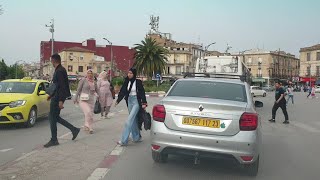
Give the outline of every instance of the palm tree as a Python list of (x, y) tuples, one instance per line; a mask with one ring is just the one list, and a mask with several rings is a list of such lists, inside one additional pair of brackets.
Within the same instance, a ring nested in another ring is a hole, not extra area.
[(137, 70), (137, 72), (150, 78), (156, 73), (162, 73), (166, 70), (165, 69), (167, 62), (167, 60), (168, 50), (163, 47), (158, 45), (155, 40), (149, 37), (148, 37), (143, 41), (141, 41), (141, 44), (135, 44), (134, 50), (136, 51), (134, 57), (135, 57), (135, 61), (134, 66)]

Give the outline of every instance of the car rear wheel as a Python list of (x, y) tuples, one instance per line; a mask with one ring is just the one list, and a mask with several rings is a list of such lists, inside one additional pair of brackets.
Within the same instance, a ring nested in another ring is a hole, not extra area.
[(266, 93), (265, 94), (264, 92), (263, 97), (266, 97)]
[(37, 111), (35, 107), (32, 107), (29, 113), (28, 121), (26, 122), (25, 126), (29, 128), (34, 126), (36, 122), (37, 116)]
[(247, 175), (248, 174), (250, 176), (257, 176), (259, 167), (259, 156), (258, 158), (255, 162), (251, 164), (247, 164), (243, 165), (243, 167)]
[(152, 151), (152, 156), (153, 160), (157, 163), (163, 163), (167, 162), (168, 158), (168, 154), (164, 154), (159, 152)]

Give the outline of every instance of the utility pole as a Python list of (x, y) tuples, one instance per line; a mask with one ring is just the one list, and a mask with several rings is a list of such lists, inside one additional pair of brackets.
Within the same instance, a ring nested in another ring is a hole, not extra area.
[(113, 66), (113, 55), (112, 42), (111, 42), (106, 38), (102, 38), (105, 40), (110, 44), (110, 48), (111, 60), (110, 75), (110, 82), (112, 82), (112, 78)]
[(45, 26), (51, 28), (49, 30), (52, 35), (51, 41), (52, 45), (51, 46), (51, 55), (55, 54), (54, 53), (54, 19), (51, 19), (50, 25), (47, 25)]

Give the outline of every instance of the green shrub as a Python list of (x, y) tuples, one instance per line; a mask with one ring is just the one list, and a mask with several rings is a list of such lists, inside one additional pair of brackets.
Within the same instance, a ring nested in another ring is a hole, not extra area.
[(115, 77), (117, 78), (113, 78), (112, 81), (112, 85), (114, 86), (119, 85), (117, 86), (122, 86), (124, 82), (124, 78), (122, 77)]

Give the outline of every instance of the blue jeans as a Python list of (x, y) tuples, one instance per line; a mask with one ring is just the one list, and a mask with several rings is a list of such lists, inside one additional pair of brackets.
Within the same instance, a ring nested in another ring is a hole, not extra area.
[(294, 104), (294, 100), (293, 95), (289, 95), (288, 98), (287, 103), (288, 105), (290, 98), (292, 100), (292, 104)]
[(140, 139), (140, 134), (138, 126), (138, 113), (140, 109), (140, 106), (137, 99), (137, 96), (129, 96), (128, 99), (128, 105), (129, 115), (127, 120), (122, 134), (121, 143), (126, 145), (127, 143), (128, 145), (128, 141), (130, 133), (132, 134), (133, 141), (139, 141)]

